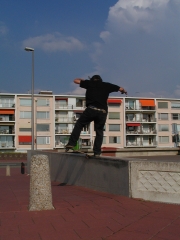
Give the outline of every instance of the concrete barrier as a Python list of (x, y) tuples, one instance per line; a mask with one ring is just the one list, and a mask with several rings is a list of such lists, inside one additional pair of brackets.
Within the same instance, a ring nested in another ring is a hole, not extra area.
[[(145, 159), (131, 158), (124, 158), (106, 157), (86, 159), (83, 155), (81, 155), (70, 153), (60, 153), (44, 152), (42, 153), (48, 156), (50, 163), (50, 170), (51, 180), (65, 184), (81, 186), (104, 192), (127, 196), (134, 198), (140, 198), (145, 200), (175, 203), (180, 203), (180, 162), (149, 161)], [(32, 154), (38, 154), (43, 152), (40, 151), (33, 151), (35, 152), (28, 151), (28, 158), (27, 171), (28, 171)]]
[(156, 201), (171, 203), (180, 203), (180, 162), (149, 162), (151, 161), (143, 162), (130, 162), (131, 190), (131, 198), (140, 198), (145, 200)]
[[(85, 187), (100, 191), (123, 195), (125, 196), (129, 196), (129, 174), (128, 161), (126, 160), (107, 157), (87, 159), (83, 155), (79, 154), (67, 153), (61, 153), (43, 152), (45, 154), (48, 156), (50, 163), (50, 170), (51, 180), (70, 185), (82, 186)], [(38, 151), (33, 151), (35, 152), (28, 151), (27, 171), (29, 171), (30, 162), (31, 154), (37, 154), (43, 153)]]

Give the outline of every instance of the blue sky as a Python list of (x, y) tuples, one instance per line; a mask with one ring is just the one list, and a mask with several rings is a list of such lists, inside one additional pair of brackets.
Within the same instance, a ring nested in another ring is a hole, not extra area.
[(180, 98), (180, 0), (90, 0), (28, 0), (24, 1), (20, 0), (0, 0), (0, 92), (19, 93), (27, 93), (31, 88), (31, 66), (32, 56), (31, 52), (24, 51), (24, 47), (30, 47), (35, 49), (34, 55), (35, 59), (35, 92), (42, 90), (52, 90), (54, 94), (84, 94), (84, 90), (73, 84), (73, 79), (77, 77), (86, 78), (95, 74), (100, 74), (104, 81), (111, 82), (127, 89), (129, 96), (154, 97), (167, 97)]

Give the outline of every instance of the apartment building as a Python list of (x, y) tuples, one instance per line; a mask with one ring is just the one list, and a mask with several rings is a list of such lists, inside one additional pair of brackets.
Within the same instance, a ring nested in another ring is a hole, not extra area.
[[(149, 98), (121, 97), (110, 97), (108, 100), (108, 114), (106, 123), (104, 127), (104, 135), (102, 147), (119, 148), (156, 147), (174, 147), (174, 143), (172, 140), (173, 135), (172, 128), (173, 124), (177, 124), (177, 130), (180, 131), (180, 99)], [(70, 135), (76, 122), (84, 110), (86, 105), (84, 96), (72, 95), (54, 95), (49, 91), (45, 92), (41, 91), (40, 93), (34, 95), (34, 125), (35, 149), (59, 149), (64, 148), (68, 141)], [(31, 148), (32, 139), (31, 132), (31, 94), (6, 94), (0, 93), (0, 151), (26, 151)], [(94, 126), (92, 122), (91, 124), (83, 128), (79, 140), (79, 144), (81, 148), (92, 148), (95, 136)]]

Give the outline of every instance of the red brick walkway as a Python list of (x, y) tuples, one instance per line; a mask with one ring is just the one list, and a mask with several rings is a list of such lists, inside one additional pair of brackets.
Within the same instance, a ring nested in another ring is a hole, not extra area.
[(20, 174), (20, 167), (11, 169), (11, 176), (6, 176), (6, 168), (0, 168), (0, 240), (81, 240), (79, 239), (87, 240), (91, 239), (98, 240), (144, 240), (148, 239), (159, 240), (180, 240), (180, 205), (148, 202), (139, 200), (130, 199), (126, 197), (93, 191), (85, 188), (73, 186), (58, 186), (60, 183), (52, 183), (53, 204), (56, 210), (28, 212), (29, 192), (29, 176)]

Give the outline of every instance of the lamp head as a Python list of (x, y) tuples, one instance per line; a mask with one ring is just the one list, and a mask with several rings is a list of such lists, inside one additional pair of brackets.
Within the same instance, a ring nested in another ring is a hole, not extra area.
[(23, 50), (28, 51), (34, 51), (34, 49), (29, 47), (25, 47), (25, 49)]

